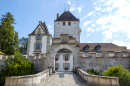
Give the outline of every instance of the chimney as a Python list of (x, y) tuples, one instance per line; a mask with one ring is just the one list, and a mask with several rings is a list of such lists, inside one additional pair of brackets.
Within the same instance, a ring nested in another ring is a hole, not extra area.
[(57, 12), (57, 18), (59, 18), (59, 14)]
[(43, 21), (39, 21), (39, 24), (43, 23), (41, 22)]

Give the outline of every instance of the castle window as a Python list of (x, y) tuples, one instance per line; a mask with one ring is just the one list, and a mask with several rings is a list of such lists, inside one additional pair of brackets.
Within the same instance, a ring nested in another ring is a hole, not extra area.
[(36, 49), (40, 49), (40, 43), (37, 43), (36, 48)]
[(63, 63), (63, 67), (64, 69), (67, 68), (69, 69), (70, 67), (70, 63)]
[(100, 50), (100, 46), (97, 46), (96, 49), (99, 50)]
[(41, 34), (37, 34), (37, 39), (41, 39)]
[(100, 53), (96, 53), (96, 57), (102, 57), (102, 54)]
[(85, 52), (84, 57), (89, 57), (89, 55), (90, 54), (86, 53)]
[(71, 26), (71, 22), (68, 22), (68, 26)]
[(89, 50), (89, 46), (87, 46), (86, 45), (85, 50)]
[(65, 26), (65, 22), (63, 22), (63, 26)]

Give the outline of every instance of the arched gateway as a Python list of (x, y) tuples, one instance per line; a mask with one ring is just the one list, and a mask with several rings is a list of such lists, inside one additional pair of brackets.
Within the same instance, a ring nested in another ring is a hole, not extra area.
[(53, 71), (74, 71), (72, 70), (76, 68), (74, 67), (78, 67), (79, 63), (78, 63), (79, 47), (77, 44), (75, 39), (73, 38), (70, 39), (69, 37), (68, 40), (66, 43), (63, 43), (61, 40), (62, 36), (61, 38), (53, 38), (53, 42), (51, 46), (47, 55), (45, 63), (46, 67), (46, 68), (51, 67), (53, 68)]
[(70, 50), (66, 49), (61, 49), (56, 53), (55, 58), (55, 70), (58, 71), (73, 71), (73, 54)]

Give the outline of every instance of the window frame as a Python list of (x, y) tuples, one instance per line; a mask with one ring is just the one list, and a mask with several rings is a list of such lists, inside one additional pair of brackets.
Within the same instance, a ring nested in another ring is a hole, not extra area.
[[(40, 49), (41, 43), (37, 43), (36, 45), (36, 49)], [(38, 45), (39, 45), (39, 46), (38, 47)]]
[(65, 26), (65, 22), (63, 22), (63, 26)]
[[(89, 46), (85, 46), (84, 49), (87, 50), (89, 50)], [(88, 49), (86, 49), (86, 48), (87, 48)]]
[(68, 26), (71, 26), (71, 22), (68, 22)]
[(40, 40), (41, 38), (41, 34), (37, 34), (37, 40)]
[[(96, 53), (96, 57), (101, 57), (102, 57), (102, 53)], [(98, 56), (98, 55), (99, 55), (100, 56)]]

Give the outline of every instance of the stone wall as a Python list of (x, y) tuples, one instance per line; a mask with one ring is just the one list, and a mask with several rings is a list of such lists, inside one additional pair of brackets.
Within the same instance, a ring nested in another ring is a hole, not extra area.
[(102, 57), (96, 57), (96, 54), (90, 54), (91, 57), (87, 57), (79, 56), (79, 61), (78, 59), (79, 65), (79, 67), (83, 69), (83, 70), (92, 69), (96, 70), (97, 71), (101, 72), (105, 70), (107, 70), (107, 68), (112, 66), (121, 65), (126, 69), (130, 70), (130, 58), (128, 57), (122, 57), (122, 55), (120, 54), (116, 54), (116, 56), (114, 57), (109, 57), (109, 55), (107, 52), (105, 55), (104, 53)]
[(50, 68), (48, 69), (43, 71), (37, 74), (31, 75), (21, 76), (7, 77), (6, 78), (5, 86), (31, 86), (35, 85), (38, 86), (38, 83), (39, 85), (41, 81), (45, 79), (47, 79), (47, 77), (50, 77), (48, 76), (52, 74), (52, 68)]
[(118, 77), (111, 77), (103, 76), (93, 75), (89, 74), (81, 69), (77, 69), (77, 73), (81, 76), (86, 83), (92, 86), (120, 86), (118, 81)]

